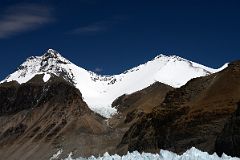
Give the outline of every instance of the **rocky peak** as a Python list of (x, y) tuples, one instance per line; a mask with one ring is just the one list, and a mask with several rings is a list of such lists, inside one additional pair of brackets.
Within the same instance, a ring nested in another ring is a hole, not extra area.
[(73, 76), (71, 70), (70, 70), (68, 65), (72, 63), (71, 62), (63, 57), (56, 51), (52, 49), (48, 49), (42, 56), (34, 56), (30, 57), (23, 63), (19, 66), (15, 72), (8, 76), (5, 80), (1, 81), (2, 82), (8, 82), (14, 80), (21, 84), (21, 83), (25, 83), (36, 75), (41, 74), (51, 74), (62, 77), (69, 82), (73, 83)]
[(57, 58), (61, 56), (57, 51), (52, 49), (48, 49), (47, 51), (43, 56), (43, 57), (48, 58)]
[(69, 61), (60, 55), (60, 53), (55, 50), (51, 49), (48, 49), (46, 53), (42, 56), (41, 55), (42, 62), (45, 61), (49, 61), (57, 63), (65, 63), (63, 64), (71, 63)]
[(168, 61), (172, 60), (185, 61), (189, 61), (181, 57), (174, 55), (169, 55), (169, 56), (162, 54), (160, 54), (153, 59), (154, 60), (160, 59), (164, 60), (168, 60)]

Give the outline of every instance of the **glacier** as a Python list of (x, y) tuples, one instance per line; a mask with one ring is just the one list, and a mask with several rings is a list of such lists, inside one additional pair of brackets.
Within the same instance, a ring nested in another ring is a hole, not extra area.
[[(140, 153), (137, 151), (131, 152), (133, 153), (128, 152), (126, 155), (120, 156), (116, 154), (114, 155), (110, 155), (106, 152), (102, 157), (96, 157), (92, 156), (88, 158), (81, 158), (83, 157), (76, 158), (72, 158), (72, 153), (69, 154), (67, 158), (63, 159), (66, 160), (240, 160), (240, 158), (228, 156), (226, 154), (222, 154), (222, 155), (220, 158), (216, 153), (212, 154), (208, 154), (207, 152), (204, 152), (195, 148), (196, 147), (192, 147), (192, 148), (183, 153), (184, 154), (179, 155), (175, 153), (165, 150), (160, 150), (159, 154), (147, 153)], [(58, 159), (62, 152), (62, 150), (61, 150), (56, 153), (52, 158), (51, 156), (51, 160)]]

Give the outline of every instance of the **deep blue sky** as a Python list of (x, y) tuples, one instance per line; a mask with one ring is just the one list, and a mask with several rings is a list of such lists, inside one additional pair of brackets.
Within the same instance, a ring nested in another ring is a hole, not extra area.
[(33, 1), (23, 0), (3, 0), (0, 4), (0, 49), (1, 53), (0, 66), (0, 80), (16, 69), (28, 56), (43, 54), (48, 48), (52, 48), (58, 51), (64, 56), (76, 64), (89, 70), (101, 70), (100, 74), (116, 74), (149, 60), (161, 53), (166, 54), (175, 54), (182, 57), (205, 65), (211, 67), (218, 67), (227, 62), (240, 58), (240, 4), (239, 0), (174, 0), (86, 0), (37, 0)]

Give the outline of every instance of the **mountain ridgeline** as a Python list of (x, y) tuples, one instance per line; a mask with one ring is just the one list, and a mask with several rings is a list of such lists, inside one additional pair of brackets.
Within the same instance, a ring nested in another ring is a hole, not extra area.
[(87, 157), (93, 155), (101, 155), (107, 152), (111, 154), (124, 154), (129, 151), (159, 152), (160, 149), (165, 149), (179, 153), (183, 153), (189, 148), (194, 147), (210, 153), (216, 152), (220, 155), (224, 153), (233, 156), (240, 156), (240, 129), (239, 120), (240, 98), (240, 61), (229, 63), (218, 69), (212, 69), (176, 56), (170, 56), (160, 55), (145, 63), (118, 75), (102, 76), (77, 66), (63, 57), (56, 51), (50, 49), (41, 56), (30, 57), (13, 73), (0, 82), (0, 157), (7, 160), (20, 159), (26, 160), (35, 159), (49, 159), (56, 151), (63, 150), (58, 158), (66, 158), (68, 154), (72, 152), (74, 157)]

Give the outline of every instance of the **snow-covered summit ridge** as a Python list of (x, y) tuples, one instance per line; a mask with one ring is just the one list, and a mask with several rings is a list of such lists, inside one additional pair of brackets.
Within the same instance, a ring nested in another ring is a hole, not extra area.
[(115, 99), (124, 94), (129, 94), (147, 87), (157, 81), (167, 84), (174, 87), (179, 87), (183, 85), (192, 78), (203, 76), (220, 71), (228, 65), (223, 66), (219, 69), (213, 69), (182, 58), (177, 56), (170, 56), (160, 55), (149, 61), (148, 62), (128, 70), (121, 74), (109, 76), (99, 75), (93, 72), (85, 70), (85, 69), (77, 66), (62, 56), (56, 50), (50, 49), (41, 56), (36, 56), (28, 58), (15, 72), (11, 74), (1, 82), (7, 82), (15, 80), (19, 83), (25, 83), (38, 74), (44, 74), (43, 81), (46, 82), (51, 76), (51, 74), (62, 77), (76, 86), (80, 91), (85, 101), (92, 110), (106, 117), (110, 117), (112, 114), (116, 113), (116, 109), (111, 106), (112, 103)]
[(72, 75), (69, 75), (70, 72), (64, 67), (61, 65), (71, 64), (71, 62), (63, 57), (56, 51), (52, 50), (54, 49), (49, 49), (48, 51), (41, 56), (34, 56), (27, 58), (25, 62), (20, 65), (15, 72), (11, 74), (4, 80), (1, 82), (7, 82), (15, 80), (16, 81), (21, 84), (26, 82), (28, 81), (36, 75), (39, 74), (50, 74), (50, 73), (58, 75), (62, 75), (65, 79), (69, 81), (72, 79)]

